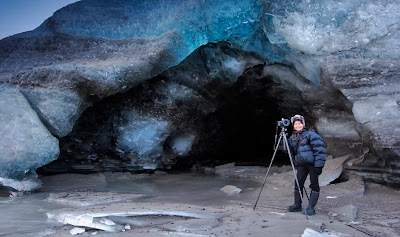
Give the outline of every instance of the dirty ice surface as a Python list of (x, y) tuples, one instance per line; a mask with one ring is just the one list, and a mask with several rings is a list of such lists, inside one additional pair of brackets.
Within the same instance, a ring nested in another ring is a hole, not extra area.
[[(232, 200), (246, 199), (246, 193), (260, 186), (257, 182), (242, 180), (233, 177), (219, 177), (221, 176), (188, 173), (176, 175), (172, 174), (134, 175), (119, 173), (91, 174), (93, 175), (68, 174), (45, 177), (43, 179), (43, 188), (37, 192), (13, 198), (7, 197), (0, 197), (0, 236), (53, 236), (55, 228), (63, 226), (63, 224), (47, 218), (46, 213), (59, 209), (68, 207), (87, 206), (127, 201), (158, 202), (195, 203), (199, 205), (207, 205), (216, 204)], [(226, 185), (233, 185), (242, 189), (241, 196), (229, 196), (219, 190)]]
[[(306, 236), (318, 232), (323, 236), (355, 236), (359, 237), (374, 236), (400, 236), (399, 203), (400, 192), (389, 188), (371, 184), (366, 185), (358, 173), (351, 174), (348, 181), (322, 186), (320, 198), (316, 207), (317, 214), (306, 219), (304, 214), (286, 212), (286, 207), (293, 203), (293, 172), (278, 169), (268, 178), (255, 211), (253, 207), (264, 179), (266, 167), (246, 167), (225, 166), (209, 169), (203, 173), (167, 174), (159, 171), (154, 174), (105, 173), (84, 175), (76, 174), (67, 174), (43, 177), (43, 188), (34, 193), (12, 198), (4, 196), (0, 198), (0, 236), (49, 236), (66, 237), (86, 230), (78, 236), (91, 236), (122, 237), (134, 235), (138, 237), (161, 236), (233, 236), (237, 237), (248, 236), (256, 237), (273, 236)], [(228, 193), (221, 190), (229, 188)], [(304, 186), (309, 187), (309, 180)]]

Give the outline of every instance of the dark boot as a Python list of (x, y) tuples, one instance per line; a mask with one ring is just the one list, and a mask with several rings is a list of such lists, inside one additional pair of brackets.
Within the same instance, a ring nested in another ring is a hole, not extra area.
[(291, 212), (298, 212), (302, 211), (302, 204), (301, 206), (302, 202), (301, 200), (300, 193), (297, 191), (295, 191), (294, 194), (294, 204), (288, 207), (288, 211)]
[(306, 210), (307, 215), (309, 215), (310, 216), (315, 214), (315, 207), (318, 201), (319, 196), (319, 192), (316, 192), (312, 191), (310, 196), (309, 205)]

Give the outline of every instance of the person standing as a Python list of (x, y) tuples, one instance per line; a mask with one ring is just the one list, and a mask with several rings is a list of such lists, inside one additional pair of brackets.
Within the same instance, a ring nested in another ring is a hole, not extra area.
[[(305, 181), (308, 175), (310, 176), (310, 186), (311, 190), (309, 205), (306, 209), (307, 215), (315, 215), (315, 207), (318, 201), (320, 190), (318, 179), (319, 176), (322, 172), (327, 156), (325, 143), (321, 137), (314, 131), (305, 128), (305, 120), (303, 116), (299, 115), (295, 115), (290, 119), (294, 129), (292, 134), (288, 140), (290, 150), (294, 157), (294, 164), (297, 170), (297, 178), (299, 182), (300, 190), (303, 190)], [(288, 212), (298, 212), (302, 211), (302, 203), (298, 187), (295, 182), (294, 197), (294, 204), (288, 207)]]

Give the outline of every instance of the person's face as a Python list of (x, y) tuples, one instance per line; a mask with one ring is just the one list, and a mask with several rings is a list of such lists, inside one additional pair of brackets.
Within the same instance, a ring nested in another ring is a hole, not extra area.
[(299, 121), (295, 121), (293, 126), (294, 128), (294, 130), (299, 131), (301, 131), (304, 127), (304, 125)]

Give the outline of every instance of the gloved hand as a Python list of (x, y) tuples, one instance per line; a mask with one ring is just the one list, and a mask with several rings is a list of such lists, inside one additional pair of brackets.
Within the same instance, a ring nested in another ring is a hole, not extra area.
[(315, 170), (316, 174), (321, 175), (323, 167), (315, 167)]

